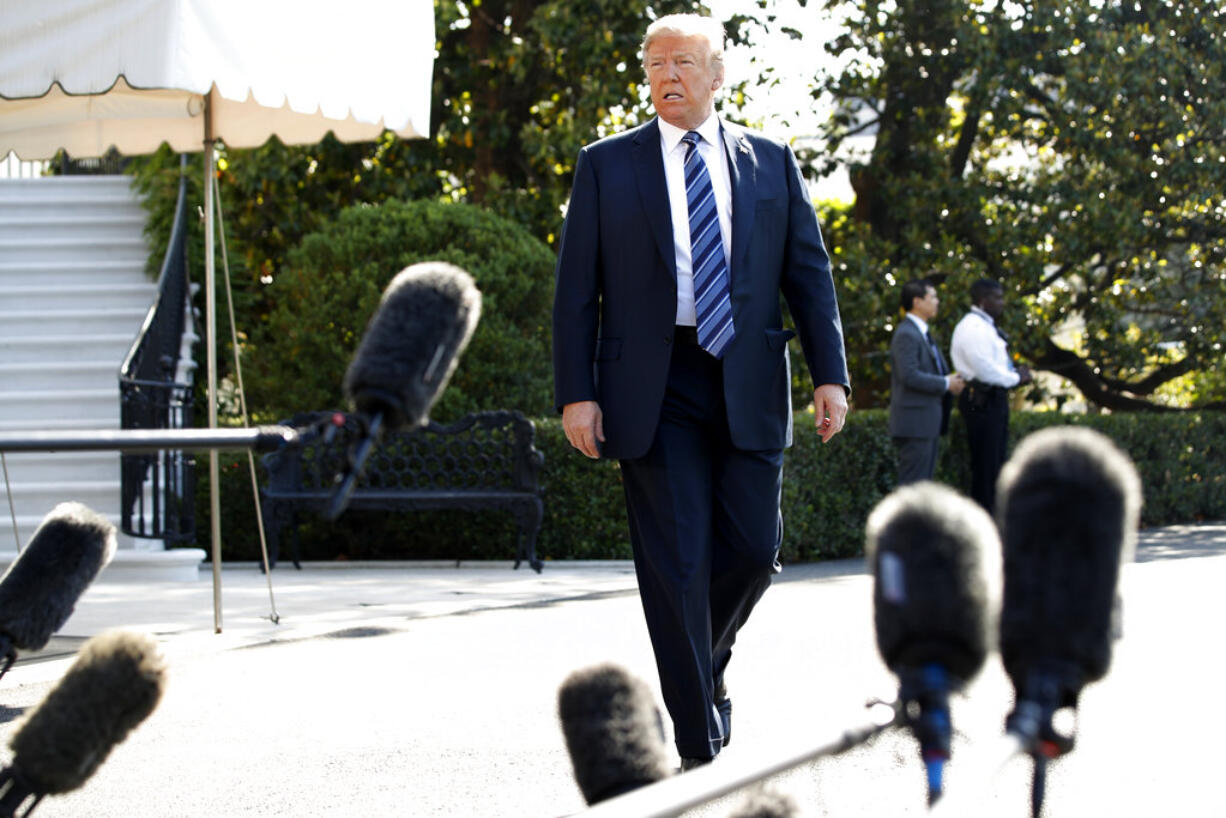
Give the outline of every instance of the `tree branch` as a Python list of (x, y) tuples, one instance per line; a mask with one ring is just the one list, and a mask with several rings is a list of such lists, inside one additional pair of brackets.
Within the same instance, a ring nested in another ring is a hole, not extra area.
[(1151, 394), (1158, 386), (1194, 368), (1188, 359), (1162, 367), (1140, 381), (1133, 383), (1103, 378), (1094, 372), (1087, 362), (1075, 353), (1059, 346), (1047, 338), (1043, 353), (1033, 360), (1035, 368), (1054, 373), (1071, 381), (1090, 402), (1114, 411), (1134, 412), (1189, 411), (1154, 403), (1125, 393)]
[(950, 159), (950, 171), (952, 179), (960, 179), (963, 175), (978, 133), (982, 110), (984, 93), (979, 86), (975, 87), (958, 140)]

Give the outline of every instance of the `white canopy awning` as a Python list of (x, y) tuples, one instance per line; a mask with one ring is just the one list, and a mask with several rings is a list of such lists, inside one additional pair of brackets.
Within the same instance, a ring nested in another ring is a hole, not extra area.
[(374, 140), (385, 128), (408, 138), (428, 134), (435, 37), (431, 0), (145, 0), (40, 0), (0, 3), (0, 157), (12, 150), (25, 160), (51, 158), (60, 147), (76, 158), (102, 155), (112, 146), (128, 156), (150, 152), (164, 141), (177, 151), (199, 151), (205, 136), (205, 95), (210, 94), (211, 134), (231, 147), (257, 147), (274, 134), (287, 144), (314, 143), (330, 130), (342, 141)]

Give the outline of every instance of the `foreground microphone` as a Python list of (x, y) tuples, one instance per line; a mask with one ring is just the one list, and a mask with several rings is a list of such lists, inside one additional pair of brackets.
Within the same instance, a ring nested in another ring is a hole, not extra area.
[(353, 455), (347, 472), (342, 476), (325, 516), (334, 520), (343, 510), (374, 442), (382, 432), (426, 423), (429, 411), (448, 382), (478, 323), (482, 299), (469, 273), (445, 262), (424, 262), (406, 268), (391, 280), (345, 375), (343, 387), (347, 399), (367, 420), (367, 428)]
[(1060, 708), (1075, 707), (1083, 686), (1104, 676), (1110, 665), (1113, 635), (1119, 631), (1117, 586), (1121, 562), (1133, 556), (1141, 501), (1140, 479), (1130, 459), (1106, 436), (1086, 428), (1056, 427), (1034, 433), (1023, 441), (1001, 472), (997, 507), (1004, 548), (1004, 591), (1000, 627), (1001, 657), (1017, 694), (1018, 705), (1007, 721), (1007, 729), (1029, 741), (1029, 750), (1051, 757), (1072, 749), (1074, 737), (1058, 736), (1051, 726), (1051, 715)]
[(666, 753), (661, 717), (647, 685), (618, 666), (604, 664), (573, 672), (559, 689), (558, 711), (576, 781), (587, 803), (591, 805), (663, 779), (672, 773)]
[(441, 262), (424, 262), (407, 267), (390, 282), (345, 375), (344, 392), (357, 411), (373, 417), (379, 415), (389, 430), (426, 423), (429, 411), (447, 383), (479, 320), (482, 298), (469, 274), (457, 267)]
[(79, 788), (100, 766), (114, 746), (149, 715), (161, 699), (165, 681), (165, 665), (151, 637), (120, 631), (111, 631), (87, 640), (71, 668), (46, 697), (17, 727), (9, 742), (14, 754), (11, 765), (0, 771), (0, 816), (12, 816), (28, 799), (32, 801), (22, 814), (29, 814), (45, 794), (62, 794)]
[(110, 560), (116, 550), (116, 531), (109, 520), (80, 503), (66, 502), (58, 505), (45, 517), (26, 546), (0, 581), (0, 650), (3, 654), (2, 677), (16, 659), (16, 650), (35, 651), (45, 647), (53, 633), (59, 630), (73, 612), (76, 602), (101, 570)]
[(948, 697), (979, 672), (989, 650), (991, 631), (989, 569), (994, 577), (999, 567), (999, 541), (992, 519), (976, 504), (951, 489), (930, 481), (901, 487), (881, 501), (867, 519), (867, 556), (874, 579), (874, 618), (878, 649), (885, 663), (900, 680), (900, 697), (907, 722), (918, 740), (928, 776), (930, 804), (942, 795), (943, 764), (950, 758), (952, 731)]
[(799, 807), (792, 798), (772, 788), (766, 787), (757, 787), (746, 795), (731, 813), (726, 818), (797, 818), (800, 814)]

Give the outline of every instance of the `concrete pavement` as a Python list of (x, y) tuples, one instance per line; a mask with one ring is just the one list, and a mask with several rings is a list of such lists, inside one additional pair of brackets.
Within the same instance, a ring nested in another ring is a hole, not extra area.
[[(548, 564), (541, 575), (503, 565), (464, 564), (282, 567), (272, 573), (279, 624), (273, 624), (266, 580), (253, 566), (223, 569), (223, 633), (214, 633), (210, 571), (193, 583), (156, 584), (98, 581), (45, 655), (23, 660), (0, 682), (2, 733), (63, 674), (80, 639), (111, 627), (138, 628), (158, 636), (172, 673), (163, 703), (80, 791), (43, 801), (37, 815), (562, 815), (582, 808), (554, 714), (557, 686), (573, 668), (613, 660), (655, 685), (654, 668), (628, 563)], [(1216, 703), (1225, 668), (1217, 647), (1226, 635), (1226, 607), (1219, 590), (1226, 579), (1226, 525), (1175, 527), (1144, 532), (1137, 562), (1124, 571), (1125, 631), (1111, 675), (1083, 696), (1079, 748), (1052, 771), (1048, 815), (1226, 814), (1226, 799), (1215, 785), (1224, 719)], [(815, 743), (862, 719), (866, 696), (892, 696), (897, 686), (875, 654), (871, 620), (871, 583), (860, 560), (787, 567), (743, 633), (729, 678), (738, 730), (719, 764), (751, 763), (812, 738)], [(778, 776), (774, 785), (795, 797), (805, 815), (890, 815), (923, 812), (923, 784), (913, 740), (897, 732), (839, 758)], [(954, 709), (958, 736), (949, 787), (981, 785), (975, 765), (998, 732), (1011, 695), (999, 662), (993, 661)], [(1018, 761), (984, 789), (985, 815), (1025, 815), (1026, 768)], [(738, 797), (730, 797), (695, 814), (725, 816)]]

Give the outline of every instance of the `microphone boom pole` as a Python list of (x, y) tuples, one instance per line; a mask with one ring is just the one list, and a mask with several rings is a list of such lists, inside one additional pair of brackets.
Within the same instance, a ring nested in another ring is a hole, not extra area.
[(261, 426), (261, 427), (130, 430), (64, 430), (49, 432), (35, 431), (0, 433), (0, 452), (101, 451), (115, 450), (134, 453), (145, 453), (166, 450), (253, 450), (259, 452), (272, 452), (299, 445), (303, 442), (303, 435), (299, 430), (286, 426)]
[(888, 729), (905, 724), (905, 716), (901, 703), (872, 702), (874, 716), (864, 723), (845, 730), (825, 743), (815, 746), (809, 744), (780, 754), (772, 760), (748, 760), (738, 763), (731, 760), (697, 768), (678, 776), (670, 777), (597, 804), (578, 814), (573, 818), (665, 818), (679, 815), (692, 808), (712, 801), (734, 791), (824, 757), (835, 756), (867, 742)]

